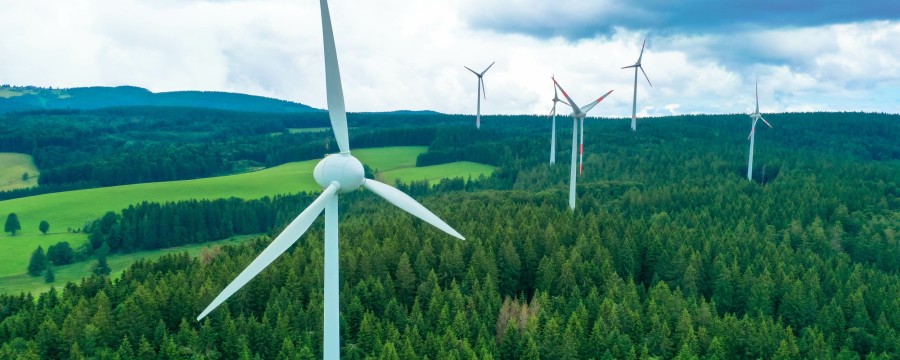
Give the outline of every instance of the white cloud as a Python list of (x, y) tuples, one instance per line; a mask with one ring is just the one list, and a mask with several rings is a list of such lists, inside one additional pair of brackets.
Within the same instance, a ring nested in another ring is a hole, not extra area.
[[(40, 0), (25, 2), (4, 1), (0, 21), (9, 29), (26, 29), (0, 39), (0, 83), (62, 87), (101, 85), (135, 85), (159, 91), (198, 89), (242, 92), (291, 100), (324, 108), (324, 75), (318, 2), (291, 2), (284, 0), (246, 1), (96, 1), (78, 0), (62, 3)], [(616, 91), (590, 114), (597, 116), (630, 117), (634, 72), (620, 67), (634, 63), (645, 34), (619, 28), (607, 36), (571, 41), (560, 38), (540, 38), (468, 28), (468, 0), (358, 2), (346, 0), (330, 1), (347, 105), (350, 111), (384, 111), (402, 109), (428, 109), (450, 113), (475, 113), (475, 77), (462, 66), (481, 70), (493, 61), (498, 62), (485, 76), (487, 99), (482, 102), (483, 114), (542, 113), (549, 112), (553, 73), (578, 103), (586, 103), (611, 89)], [(764, 112), (803, 110), (859, 110), (900, 112), (900, 104), (894, 97), (873, 95), (900, 93), (900, 42), (900, 21), (883, 21), (805, 28), (778, 29), (726, 38), (716, 34), (651, 36), (642, 62), (653, 86), (638, 78), (638, 109), (647, 116), (681, 113), (732, 113), (753, 110), (753, 80), (759, 76), (761, 107)]]

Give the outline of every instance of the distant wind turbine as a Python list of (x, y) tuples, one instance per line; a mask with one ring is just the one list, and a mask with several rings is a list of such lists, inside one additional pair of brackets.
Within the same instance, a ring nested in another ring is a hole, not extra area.
[(198, 317), (198, 321), (206, 316), (268, 266), (304, 234), (323, 210), (325, 214), (324, 253), (324, 308), (323, 359), (340, 359), (339, 322), (339, 254), (338, 231), (338, 194), (352, 192), (363, 186), (394, 205), (453, 236), (464, 240), (464, 237), (412, 198), (395, 188), (374, 180), (364, 178), (363, 166), (350, 152), (346, 114), (334, 39), (329, 12), (326, 0), (320, 0), (324, 46), (327, 104), (332, 127), (341, 153), (328, 155), (318, 163), (314, 170), (314, 177), (317, 183), (325, 189), (318, 197), (273, 240), (269, 246), (220, 293)]
[(572, 100), (558, 82), (553, 78), (554, 84), (563, 94), (568, 101), (568, 105), (572, 107), (573, 111), (571, 115), (573, 119), (572, 156), (571, 160), (570, 181), (569, 206), (573, 211), (575, 207), (576, 189), (576, 173), (575, 169), (576, 165), (576, 143), (578, 143), (579, 123), (581, 127), (581, 144), (580, 148), (583, 157), (583, 122), (586, 115), (590, 110), (610, 94), (614, 90), (611, 90), (593, 102), (583, 107), (578, 107), (576, 103)]
[(485, 99), (486, 99), (486, 90), (484, 90), (484, 86), (483, 77), (486, 72), (493, 66), (495, 62), (492, 62), (485, 70), (480, 73), (477, 72), (468, 67), (463, 66), (478, 77), (478, 87), (477, 104), (476, 127), (480, 129), (480, 105), (482, 96), (482, 92)]
[(751, 130), (750, 134), (748, 138), (750, 141), (749, 159), (748, 163), (747, 178), (752, 181), (752, 172), (754, 149), (755, 131), (755, 127), (758, 120), (761, 120), (772, 129), (771, 123), (770, 125), (761, 115), (759, 111), (758, 84), (757, 81), (756, 88), (756, 109), (754, 113), (749, 115), (752, 120)]
[[(553, 106), (550, 115), (552, 118), (551, 143), (550, 154), (550, 163), (551, 165), (555, 164), (556, 160), (556, 116), (557, 114), (556, 109), (557, 103), (561, 102), (562, 103), (568, 105), (568, 103), (558, 98), (558, 94), (556, 86), (554, 84), (554, 91)], [(555, 79), (552, 75), (550, 79)]]
[(635, 69), (634, 85), (633, 108), (631, 127), (631, 131), (636, 131), (636, 100), (637, 88), (638, 70), (639, 68), (652, 88), (652, 84), (643, 69), (641, 62), (644, 49), (646, 42), (646, 38), (645, 38), (639, 57), (635, 64), (628, 66), (622, 67), (622, 69), (631, 68)]

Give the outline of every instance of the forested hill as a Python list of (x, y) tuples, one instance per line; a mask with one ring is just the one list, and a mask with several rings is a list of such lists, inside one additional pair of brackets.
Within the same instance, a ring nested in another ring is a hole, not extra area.
[(306, 105), (277, 99), (243, 94), (207, 91), (182, 91), (154, 93), (146, 89), (130, 86), (108, 87), (90, 87), (63, 89), (56, 89), (32, 87), (13, 87), (6, 85), (0, 87), (0, 113), (54, 109), (94, 109), (127, 106), (161, 106), (194, 107), (237, 111), (285, 113), (320, 111)]
[[(745, 179), (750, 121), (746, 115), (690, 115), (640, 120), (637, 133), (629, 131), (627, 119), (585, 119), (585, 159), (574, 212), (566, 205), (572, 128), (560, 121), (557, 165), (548, 165), (550, 120), (539, 116), (485, 116), (476, 131), (473, 116), (372, 114), (349, 114), (353, 148), (420, 143), (430, 148), (418, 158), (419, 165), (465, 160), (497, 166), (490, 178), (447, 181), (435, 187), (419, 184), (398, 185), (467, 238), (461, 242), (391, 206), (369, 191), (341, 195), (340, 347), (346, 359), (898, 359), (900, 350), (900, 116), (864, 113), (766, 114), (774, 128), (757, 127), (754, 181)], [(201, 323), (194, 318), (270, 242), (271, 236), (240, 246), (211, 249), (198, 258), (181, 255), (135, 264), (118, 278), (94, 277), (39, 295), (0, 295), (0, 358), (116, 359), (312, 359), (321, 357), (323, 227), (318, 219), (296, 244)], [(337, 149), (329, 132), (267, 133), (297, 127), (320, 128), (328, 121), (325, 113), (246, 119), (229, 112), (183, 115), (130, 111), (126, 114), (80, 112), (0, 117), (24, 131), (0, 144), (44, 151), (47, 160), (62, 161), (69, 152), (93, 159), (81, 171), (56, 170), (76, 178), (143, 163), (150, 175), (193, 158), (240, 159), (275, 163), (302, 156), (316, 156)], [(228, 200), (139, 205), (108, 214), (89, 227), (92, 248), (124, 252), (179, 242), (207, 241), (238, 232), (278, 232), (313, 200), (315, 193), (252, 201)], [(116, 141), (125, 144), (114, 162), (95, 153)], [(70, 147), (86, 137), (98, 148)], [(193, 123), (215, 118), (216, 128)], [(69, 124), (51, 132), (46, 124)]]

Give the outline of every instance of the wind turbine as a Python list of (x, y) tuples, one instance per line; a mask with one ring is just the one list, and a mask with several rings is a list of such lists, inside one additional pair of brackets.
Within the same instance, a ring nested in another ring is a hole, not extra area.
[(363, 166), (350, 152), (346, 114), (334, 39), (329, 12), (326, 0), (320, 0), (323, 33), (327, 102), (332, 128), (341, 153), (328, 155), (315, 166), (314, 179), (325, 190), (272, 241), (270, 245), (220, 293), (198, 317), (198, 321), (206, 316), (247, 283), (284, 252), (305, 233), (320, 213), (325, 212), (324, 255), (324, 314), (323, 359), (338, 359), (340, 355), (339, 326), (339, 254), (338, 231), (338, 194), (352, 192), (363, 186), (394, 205), (453, 236), (464, 240), (464, 237), (412, 198), (395, 188), (374, 180), (364, 178)]
[(761, 120), (772, 129), (771, 125), (763, 118), (759, 112), (758, 85), (758, 81), (756, 84), (756, 109), (754, 113), (749, 115), (752, 120), (751, 131), (748, 137), (750, 141), (749, 159), (748, 163), (747, 178), (752, 181), (753, 151), (754, 153), (755, 127), (759, 119)]
[(643, 69), (641, 62), (644, 49), (646, 43), (646, 39), (645, 37), (639, 57), (635, 64), (628, 66), (622, 67), (622, 69), (631, 68), (635, 69), (634, 85), (633, 108), (631, 127), (631, 131), (636, 131), (636, 102), (638, 71), (639, 68), (652, 88), (652, 84)]
[(495, 62), (492, 62), (485, 70), (479, 73), (464, 65), (465, 68), (474, 74), (478, 77), (478, 87), (477, 104), (476, 127), (480, 129), (480, 104), (483, 91), (486, 100), (486, 90), (484, 90), (484, 86), (483, 77), (486, 72), (493, 66)]
[(575, 207), (576, 185), (576, 144), (578, 140), (579, 121), (581, 124), (581, 152), (583, 157), (583, 122), (586, 115), (591, 109), (610, 94), (614, 90), (611, 90), (591, 103), (583, 107), (578, 107), (576, 103), (571, 99), (565, 91), (554, 78), (552, 78), (556, 87), (560, 90), (568, 101), (567, 105), (571, 106), (573, 110), (571, 115), (573, 119), (572, 154), (571, 162), (570, 179), (569, 206), (573, 211)]
[[(550, 163), (551, 165), (555, 164), (556, 154), (556, 106), (558, 102), (568, 105), (568, 103), (558, 98), (558, 94), (556, 86), (554, 86), (554, 91), (553, 106), (550, 115), (552, 118), (551, 145), (550, 154)], [(551, 80), (555, 77), (551, 76)]]

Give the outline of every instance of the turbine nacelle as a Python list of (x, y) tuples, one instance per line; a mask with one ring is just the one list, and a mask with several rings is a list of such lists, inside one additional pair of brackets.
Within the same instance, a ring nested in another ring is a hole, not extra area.
[(313, 174), (317, 183), (324, 188), (336, 182), (339, 186), (338, 193), (344, 193), (352, 192), (362, 186), (365, 181), (363, 166), (360, 161), (348, 153), (341, 153), (328, 155), (316, 165)]

